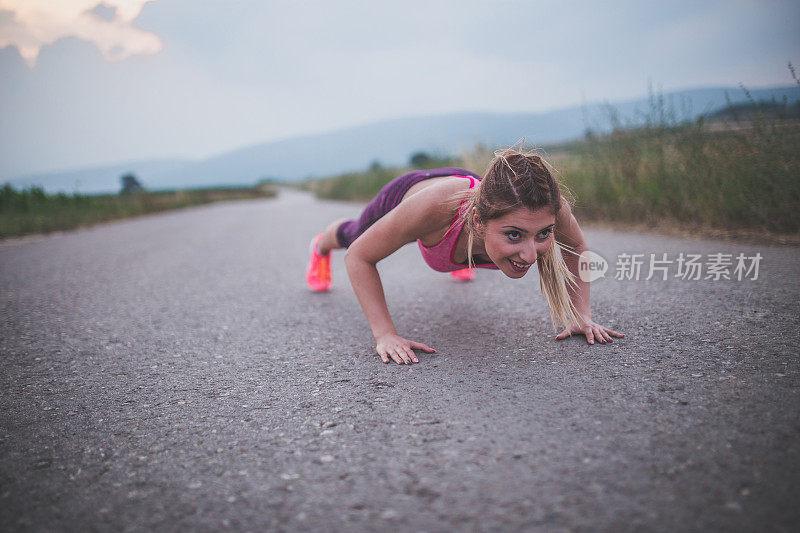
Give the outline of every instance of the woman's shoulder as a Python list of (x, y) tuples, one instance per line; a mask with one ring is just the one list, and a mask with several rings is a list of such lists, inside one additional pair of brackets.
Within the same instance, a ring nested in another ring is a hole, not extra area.
[(479, 181), (471, 178), (456, 175), (433, 178), (419, 182), (409, 189), (403, 200), (420, 195), (427, 201), (432, 202), (441, 202), (455, 197), (468, 190), (472, 187), (471, 183)]
[(435, 228), (448, 226), (457, 212), (461, 203), (465, 198), (470, 188), (470, 180), (462, 177), (450, 176), (433, 179), (437, 180), (423, 188), (413, 191), (402, 200), (404, 211), (420, 213), (426, 220), (426, 227)]

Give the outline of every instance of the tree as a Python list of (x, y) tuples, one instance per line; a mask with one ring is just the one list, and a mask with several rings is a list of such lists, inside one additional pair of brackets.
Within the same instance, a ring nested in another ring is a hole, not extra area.
[(122, 186), (120, 194), (127, 194), (143, 192), (146, 191), (134, 174), (129, 173), (124, 175), (120, 178)]
[(433, 159), (426, 153), (421, 151), (415, 153), (410, 156), (409, 162), (409, 166), (416, 168), (423, 168), (429, 166)]

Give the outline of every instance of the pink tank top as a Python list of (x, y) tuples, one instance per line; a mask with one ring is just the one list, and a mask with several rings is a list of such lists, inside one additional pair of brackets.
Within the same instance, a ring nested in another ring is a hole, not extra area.
[[(439, 243), (430, 247), (425, 246), (419, 239), (417, 241), (423, 258), (428, 265), (433, 269), (440, 272), (450, 272), (467, 268), (467, 265), (456, 263), (453, 258), (456, 249), (457, 243), (463, 229), (463, 220), (461, 216), (463, 213), (463, 208), (465, 201), (462, 201), (445, 235)], [(499, 269), (494, 263), (487, 263), (483, 264), (475, 264), (476, 268)], [(470, 179), (470, 190), (474, 187), (476, 180), (470, 176), (458, 176)]]

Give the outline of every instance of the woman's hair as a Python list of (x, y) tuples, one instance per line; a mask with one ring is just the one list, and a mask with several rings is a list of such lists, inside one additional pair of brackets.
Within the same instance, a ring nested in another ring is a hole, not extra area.
[[(474, 223), (472, 213), (476, 212), (483, 223), (502, 216), (519, 208), (526, 208), (532, 211), (547, 208), (556, 216), (561, 208), (562, 197), (559, 186), (549, 170), (547, 164), (539, 155), (510, 148), (496, 151), (479, 188), (470, 190), (465, 210), (461, 215), (468, 231), (467, 252), (469, 268), (474, 268), (472, 254), (474, 237), (478, 231)], [(553, 238), (549, 250), (537, 259), (537, 265), (540, 275), (540, 288), (548, 303), (554, 330), (561, 324), (566, 327), (572, 322), (577, 322), (577, 313), (569, 295), (567, 285), (574, 286), (575, 282), (562, 257), (561, 249), (572, 252)]]

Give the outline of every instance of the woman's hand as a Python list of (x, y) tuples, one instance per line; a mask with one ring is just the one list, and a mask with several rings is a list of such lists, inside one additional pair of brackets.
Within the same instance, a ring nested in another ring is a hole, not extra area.
[(566, 338), (574, 334), (581, 334), (586, 336), (588, 344), (594, 344), (596, 338), (599, 343), (613, 342), (611, 336), (621, 338), (626, 335), (614, 331), (601, 325), (596, 323), (590, 319), (582, 321), (578, 324), (573, 323), (567, 328), (555, 337), (557, 341)]
[(436, 353), (436, 351), (425, 344), (405, 339), (396, 334), (386, 334), (379, 337), (377, 340), (376, 350), (384, 363), (389, 363), (389, 358), (400, 364), (410, 364), (420, 362), (413, 350), (416, 349), (422, 350), (428, 353)]

